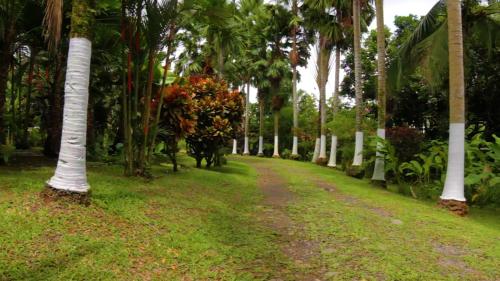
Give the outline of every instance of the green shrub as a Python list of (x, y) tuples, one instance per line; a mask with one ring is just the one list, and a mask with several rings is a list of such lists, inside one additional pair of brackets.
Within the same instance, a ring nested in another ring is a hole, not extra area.
[(5, 164), (9, 162), (9, 160), (15, 151), (15, 146), (10, 144), (5, 144), (7, 145), (0, 145), (0, 156)]

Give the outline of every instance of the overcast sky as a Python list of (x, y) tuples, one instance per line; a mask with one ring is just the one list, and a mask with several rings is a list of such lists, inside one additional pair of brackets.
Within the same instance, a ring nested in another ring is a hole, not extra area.
[[(426, 14), (438, 0), (384, 0), (384, 22), (391, 30), (395, 30), (394, 19), (396, 15), (401, 16), (405, 16), (411, 14), (421, 16)], [(298, 89), (301, 89), (318, 96), (318, 89), (314, 79), (315, 67), (314, 60), (315, 62), (315, 48), (312, 48), (312, 54), (307, 67), (302, 67), (298, 69), (302, 80), (298, 84)], [(333, 90), (334, 76), (334, 72), (332, 69), (327, 86), (327, 99), (332, 96)], [(252, 89), (251, 94), (251, 98), (252, 102), (256, 102), (256, 89)], [(375, 29), (376, 27), (375, 19), (370, 26), (370, 29)], [(340, 75), (342, 81), (343, 72), (341, 71)]]

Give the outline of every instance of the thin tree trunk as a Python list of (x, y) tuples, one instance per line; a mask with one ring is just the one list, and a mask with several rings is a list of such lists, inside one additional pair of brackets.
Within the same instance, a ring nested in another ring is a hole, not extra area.
[(172, 46), (175, 36), (177, 29), (174, 23), (170, 27), (170, 32), (168, 38), (166, 58), (164, 68), (161, 85), (159, 93), (159, 100), (154, 121), (152, 128), (152, 131), (150, 143), (148, 150), (148, 162), (150, 162), (151, 155), (154, 148), (156, 144), (156, 140), (158, 131), (158, 127), (160, 120), (161, 115), (161, 111), (163, 104), (163, 91), (166, 85), (166, 80), (168, 76), (168, 73), (170, 65), (170, 56), (173, 51), (173, 46)]
[(11, 21), (10, 24), (5, 33), (3, 43), (0, 50), (0, 107), (0, 144), (5, 144), (6, 140), (5, 125), (4, 116), (5, 112), (6, 94), (7, 87), (8, 71), (10, 67), (11, 63), (12, 51), (12, 47), (15, 36), (15, 21)]
[(247, 88), (245, 98), (245, 112), (244, 139), (244, 148), (243, 155), (248, 155), (250, 154), (249, 147), (249, 133), (250, 105), (250, 83), (251, 82), (247, 81)]
[[(378, 59), (377, 63), (378, 77), (377, 102), (378, 100), (378, 123), (377, 136), (382, 139), (385, 139), (385, 122), (386, 100), (386, 81), (385, 56), (386, 58), (385, 49), (385, 32), (383, 14), (383, 0), (375, 0), (376, 9), (377, 31), (377, 55)], [(372, 180), (375, 181), (380, 182), (385, 186), (385, 165), (384, 154), (380, 151), (383, 147), (383, 143), (377, 142), (376, 158)]]
[(264, 112), (265, 108), (264, 99), (259, 99), (259, 139), (258, 156), (262, 156), (264, 155), (263, 150), (263, 144), (264, 124)]
[(63, 126), (63, 130), (61, 140), (61, 147), (58, 164), (54, 175), (47, 184), (53, 189), (66, 191), (74, 193), (87, 193), (89, 189), (86, 173), (86, 148), (87, 108), (88, 104), (91, 55), (91, 41), (87, 38), (90, 38), (93, 13), (92, 14), (89, 0), (73, 0), (71, 23), (71, 36), (69, 45), (65, 89), (65, 96)]
[(449, 86), (450, 126), (449, 139), (448, 162), (446, 179), (442, 195), (440, 196), (442, 203), (448, 206), (458, 204), (459, 206), (459, 214), (465, 214), (467, 210), (465, 203), (464, 190), (464, 160), (465, 116), (464, 112), (465, 104), (464, 88), (463, 41), (461, 7), (461, 1), (457, 0), (447, 0), (448, 24), (449, 68)]
[(276, 110), (274, 112), (274, 147), (273, 158), (280, 158), (279, 149), (279, 125), (280, 111)]
[(147, 165), (146, 160), (146, 155), (148, 148), (148, 144), (150, 127), (151, 105), (152, 87), (154, 76), (154, 54), (155, 54), (154, 50), (150, 50), (148, 57), (148, 76), (146, 94), (144, 100), (144, 107), (142, 123), (143, 133), (143, 140), (140, 151), (139, 164), (139, 170), (144, 174), (146, 166)]
[[(292, 86), (293, 108), (293, 126), (292, 130), (293, 136), (292, 152), (291, 154), (292, 158), (298, 158), (298, 110), (297, 79), (297, 65), (298, 61), (297, 40), (297, 24), (292, 29), (292, 54), (291, 58), (292, 68)], [(293, 0), (292, 5), (292, 11), (295, 17), (297, 16), (298, 10), (297, 4), (297, 0)]]
[(355, 90), (356, 114), (356, 118), (355, 127), (356, 131), (355, 142), (355, 150), (354, 159), (352, 165), (358, 167), (362, 165), (363, 157), (363, 143), (362, 120), (363, 101), (362, 100), (362, 90), (361, 71), (362, 73), (361, 64), (361, 49), (360, 42), (361, 38), (360, 25), (360, 0), (353, 0), (353, 14), (354, 36), (354, 53), (355, 75)]
[(22, 145), (25, 149), (29, 147), (29, 139), (28, 128), (30, 124), (31, 118), (31, 97), (33, 85), (33, 78), (35, 59), (37, 55), (38, 51), (31, 47), (31, 53), (30, 57), (28, 74), (27, 83), (27, 91), (25, 105), (25, 110), (24, 114), (25, 114), (23, 121), (23, 128)]

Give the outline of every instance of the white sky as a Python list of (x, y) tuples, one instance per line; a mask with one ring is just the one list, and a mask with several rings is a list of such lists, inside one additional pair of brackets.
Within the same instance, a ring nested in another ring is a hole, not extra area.
[[(401, 16), (406, 16), (410, 14), (414, 14), (420, 16), (424, 15), (436, 4), (438, 0), (384, 0), (384, 22), (391, 30), (395, 30), (395, 27), (393, 23), (396, 15)], [(314, 78), (315, 68), (315, 48), (311, 47), (312, 54), (308, 62), (307, 67), (300, 67), (298, 70), (302, 79), (298, 84), (298, 89), (302, 89), (309, 93), (313, 93), (316, 97), (319, 95), (317, 86)], [(327, 99), (330, 98), (333, 92), (334, 72), (332, 68), (327, 86)], [(252, 87), (250, 95), (251, 102), (257, 102), (256, 93), (256, 89)], [(370, 29), (375, 29), (376, 27), (375, 19), (370, 26)], [(344, 74), (342, 69), (340, 73), (341, 81)]]

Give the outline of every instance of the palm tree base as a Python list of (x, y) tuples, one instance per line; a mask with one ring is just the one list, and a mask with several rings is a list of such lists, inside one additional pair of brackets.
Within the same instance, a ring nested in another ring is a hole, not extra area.
[(257, 156), (260, 157), (264, 157), (266, 156), (262, 153), (258, 153)]
[(441, 199), (438, 203), (439, 206), (448, 210), (460, 216), (466, 216), (468, 213), (469, 209), (465, 201), (461, 201), (450, 199)]
[(385, 180), (373, 180), (373, 178), (370, 182), (373, 186), (385, 188), (387, 188), (387, 184)]
[(363, 170), (361, 166), (356, 166), (352, 165), (346, 169), (346, 174), (349, 176), (361, 179), (364, 175), (364, 168)]
[(328, 162), (328, 159), (326, 158), (319, 158), (316, 160), (316, 164), (323, 166), (326, 166)]
[(274, 158), (281, 158), (280, 155), (277, 155), (275, 154), (271, 157)]
[(44, 200), (46, 202), (61, 201), (88, 206), (90, 205), (91, 199), (90, 195), (91, 195), (90, 191), (86, 192), (78, 192), (66, 190), (56, 189), (48, 185), (46, 185), (44, 189), (41, 191), (40, 195)]

